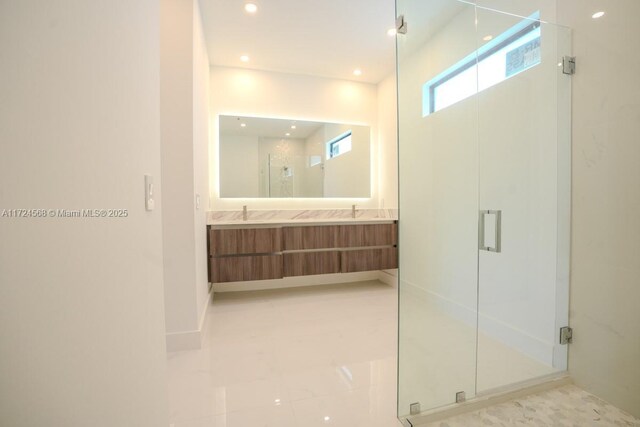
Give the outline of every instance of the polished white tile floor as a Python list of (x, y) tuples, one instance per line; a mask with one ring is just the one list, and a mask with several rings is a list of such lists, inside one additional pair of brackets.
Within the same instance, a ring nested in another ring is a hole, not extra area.
[(376, 281), (370, 282), (269, 291), (216, 294), (210, 314), (207, 335), (202, 350), (171, 353), (168, 360), (170, 405), (170, 422), (176, 427), (275, 427), (304, 426), (395, 427), (400, 426), (396, 419), (396, 377), (397, 289)]
[[(357, 283), (270, 291), (216, 294), (208, 321), (207, 335), (201, 350), (170, 353), (168, 360), (170, 406), (170, 423), (175, 427), (293, 427), (335, 426), (354, 427), (401, 427), (396, 418), (397, 289), (374, 281)], [(450, 403), (457, 387), (491, 387), (547, 373), (548, 368), (488, 337), (481, 339), (483, 357), (475, 363), (475, 330), (425, 305), (417, 299), (403, 297), (404, 334), (401, 409), (419, 399), (425, 404)], [(619, 425), (615, 408), (582, 406), (570, 403), (573, 397), (592, 405), (602, 401), (575, 388), (560, 391), (567, 402), (558, 409), (557, 404), (563, 401), (555, 392), (495, 408), (488, 408), (476, 414), (440, 422), (433, 426), (518, 425), (556, 425), (544, 423), (558, 412), (564, 421), (558, 425), (640, 426), (633, 420)]]

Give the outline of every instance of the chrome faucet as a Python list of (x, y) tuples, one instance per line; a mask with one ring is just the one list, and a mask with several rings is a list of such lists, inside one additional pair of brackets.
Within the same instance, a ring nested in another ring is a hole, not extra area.
[(243, 221), (247, 221), (248, 220), (247, 205), (244, 205), (243, 208)]
[(356, 204), (352, 205), (352, 218), (355, 219), (356, 217), (356, 205), (354, 205)]

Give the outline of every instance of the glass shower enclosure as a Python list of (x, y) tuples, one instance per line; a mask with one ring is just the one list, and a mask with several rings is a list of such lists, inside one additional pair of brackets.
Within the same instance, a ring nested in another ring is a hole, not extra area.
[(560, 343), (560, 329), (568, 325), (568, 281), (569, 277), (571, 30), (555, 24), (555, 1), (509, 0), (396, 0), (399, 24), (404, 24), (397, 35), (400, 194), (399, 215), (400, 250), (399, 295), (398, 417), (441, 409), (461, 401), (557, 376), (567, 368), (567, 346)]

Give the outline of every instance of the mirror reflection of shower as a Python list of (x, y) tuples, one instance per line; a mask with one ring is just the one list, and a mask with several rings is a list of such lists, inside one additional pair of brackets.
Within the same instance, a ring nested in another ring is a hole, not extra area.
[(268, 153), (268, 168), (269, 172), (268, 181), (268, 197), (294, 197), (296, 181), (295, 166), (296, 156), (290, 156), (290, 146), (286, 140), (282, 140), (276, 147), (276, 153)]

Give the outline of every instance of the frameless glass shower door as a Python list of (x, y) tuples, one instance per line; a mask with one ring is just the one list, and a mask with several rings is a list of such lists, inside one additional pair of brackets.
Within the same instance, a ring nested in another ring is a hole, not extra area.
[(477, 94), (479, 160), (479, 211), (499, 211), (484, 216), (480, 231), (485, 231), (485, 245), (494, 247), (499, 244), (499, 251), (479, 250), (477, 380), (476, 391), (480, 393), (566, 370), (567, 345), (560, 345), (559, 330), (568, 323), (568, 271), (570, 152), (570, 91), (571, 77), (563, 73), (563, 56), (570, 55), (570, 35), (568, 29), (544, 22), (553, 19), (556, 2), (510, 1), (505, 11), (497, 11), (506, 1), (484, 0), (477, 3), (477, 41), (480, 51), (486, 47), (493, 53), (478, 62), (478, 80), (481, 91)]
[(400, 271), (398, 415), (402, 416), (427, 411), (566, 369), (566, 346), (559, 344), (559, 329), (567, 323), (570, 162), (570, 78), (562, 58), (570, 55), (570, 31), (554, 24), (555, 2), (486, 0), (475, 2), (452, 0), (397, 0), (397, 12), (407, 26), (398, 35), (399, 167), (400, 175)]

